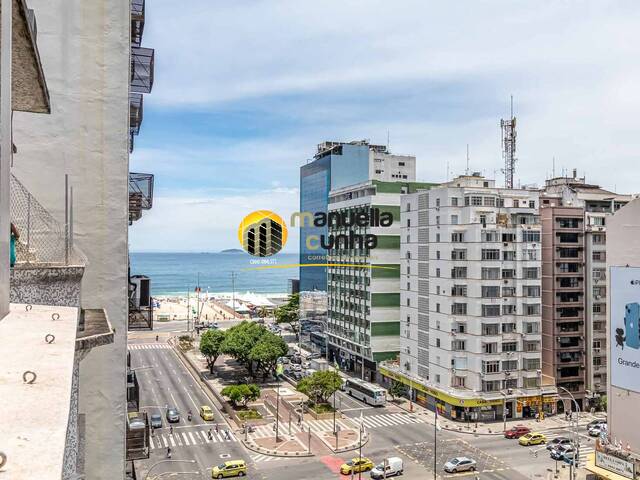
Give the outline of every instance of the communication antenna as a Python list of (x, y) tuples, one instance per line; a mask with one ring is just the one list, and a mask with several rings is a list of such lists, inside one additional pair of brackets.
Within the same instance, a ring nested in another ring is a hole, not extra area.
[(466, 166), (465, 175), (468, 176), (469, 174), (469, 144), (467, 144), (466, 159)]
[(555, 157), (554, 155), (552, 162), (552, 178), (555, 178)]
[(501, 119), (502, 143), (502, 153), (504, 162), (505, 188), (513, 189), (513, 181), (515, 169), (515, 164), (517, 160), (515, 156), (516, 150), (516, 119), (513, 114), (513, 96), (511, 96), (511, 104), (510, 119), (507, 120)]

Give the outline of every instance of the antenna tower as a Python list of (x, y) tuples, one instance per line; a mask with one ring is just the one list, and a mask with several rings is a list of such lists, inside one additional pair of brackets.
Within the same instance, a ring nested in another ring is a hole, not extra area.
[(513, 114), (513, 96), (511, 96), (511, 112), (510, 119), (507, 120), (501, 119), (502, 143), (502, 153), (504, 162), (505, 188), (512, 189), (515, 169), (515, 164), (517, 160), (515, 156), (516, 150), (516, 119)]

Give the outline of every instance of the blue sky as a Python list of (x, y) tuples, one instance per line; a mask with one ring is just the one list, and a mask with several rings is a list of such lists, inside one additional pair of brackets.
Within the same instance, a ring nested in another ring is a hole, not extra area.
[[(305, 1), (148, 0), (143, 45), (157, 49), (154, 91), (145, 97), (144, 120), (131, 161), (131, 170), (155, 173), (155, 206), (129, 230), (132, 251), (212, 251), (237, 247), (236, 228), (244, 215), (256, 209), (271, 209), (286, 217), (298, 208), (298, 171), (322, 140), (351, 140), (367, 138), (376, 143), (386, 143), (388, 131), (392, 152), (417, 155), (420, 181), (445, 181), (448, 163), (452, 175), (465, 169), (466, 143), (470, 144), (471, 168), (501, 181), (500, 118), (508, 115), (509, 95), (514, 94), (518, 127), (518, 162), (516, 176), (523, 184), (544, 184), (556, 157), (556, 174), (575, 168), (590, 181), (624, 193), (637, 193), (640, 176), (637, 161), (640, 144), (638, 128), (640, 65), (639, 5), (632, 1), (563, 2), (491, 1), (430, 2), (421, 0)], [(286, 251), (297, 252), (297, 232), (292, 232)]]

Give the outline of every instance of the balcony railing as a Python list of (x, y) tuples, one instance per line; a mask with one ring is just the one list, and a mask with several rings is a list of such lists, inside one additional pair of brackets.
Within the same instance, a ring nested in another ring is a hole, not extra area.
[(145, 17), (145, 0), (131, 0), (131, 43), (136, 46), (140, 46), (144, 29)]
[(129, 173), (129, 218), (130, 224), (140, 219), (142, 215), (142, 211), (151, 209), (153, 202), (153, 190), (154, 178), (153, 174), (137, 173)]
[[(63, 265), (86, 265), (87, 260), (85, 255), (73, 245), (73, 219), (71, 213), (67, 218), (67, 225), (61, 225), (36, 199), (15, 176), (11, 174), (10, 183), (10, 209), (11, 221), (16, 227), (20, 236), (16, 243), (16, 264), (44, 264), (52, 266)], [(68, 199), (67, 210), (72, 211), (73, 199)]]
[(135, 135), (139, 134), (140, 127), (143, 120), (143, 95), (139, 93), (132, 93), (129, 95), (130, 105), (130, 130), (131, 134)]
[(154, 75), (154, 49), (132, 46), (131, 49), (131, 77), (130, 82), (131, 88), (131, 92), (138, 93), (150, 93), (153, 87)]

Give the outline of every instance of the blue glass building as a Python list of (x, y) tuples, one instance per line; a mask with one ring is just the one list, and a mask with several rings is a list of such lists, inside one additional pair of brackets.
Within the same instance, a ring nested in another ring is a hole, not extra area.
[[(331, 190), (367, 181), (369, 177), (369, 151), (372, 146), (364, 142), (356, 142), (348, 144), (338, 143), (322, 144), (319, 148), (319, 153), (315, 156), (313, 161), (301, 167), (300, 172), (300, 212), (327, 212), (329, 195)], [(327, 235), (327, 227), (301, 226), (300, 231), (300, 265), (326, 263), (326, 251), (322, 249), (310, 249), (307, 244), (308, 235)], [(327, 267), (300, 267), (300, 291), (327, 290)]]

